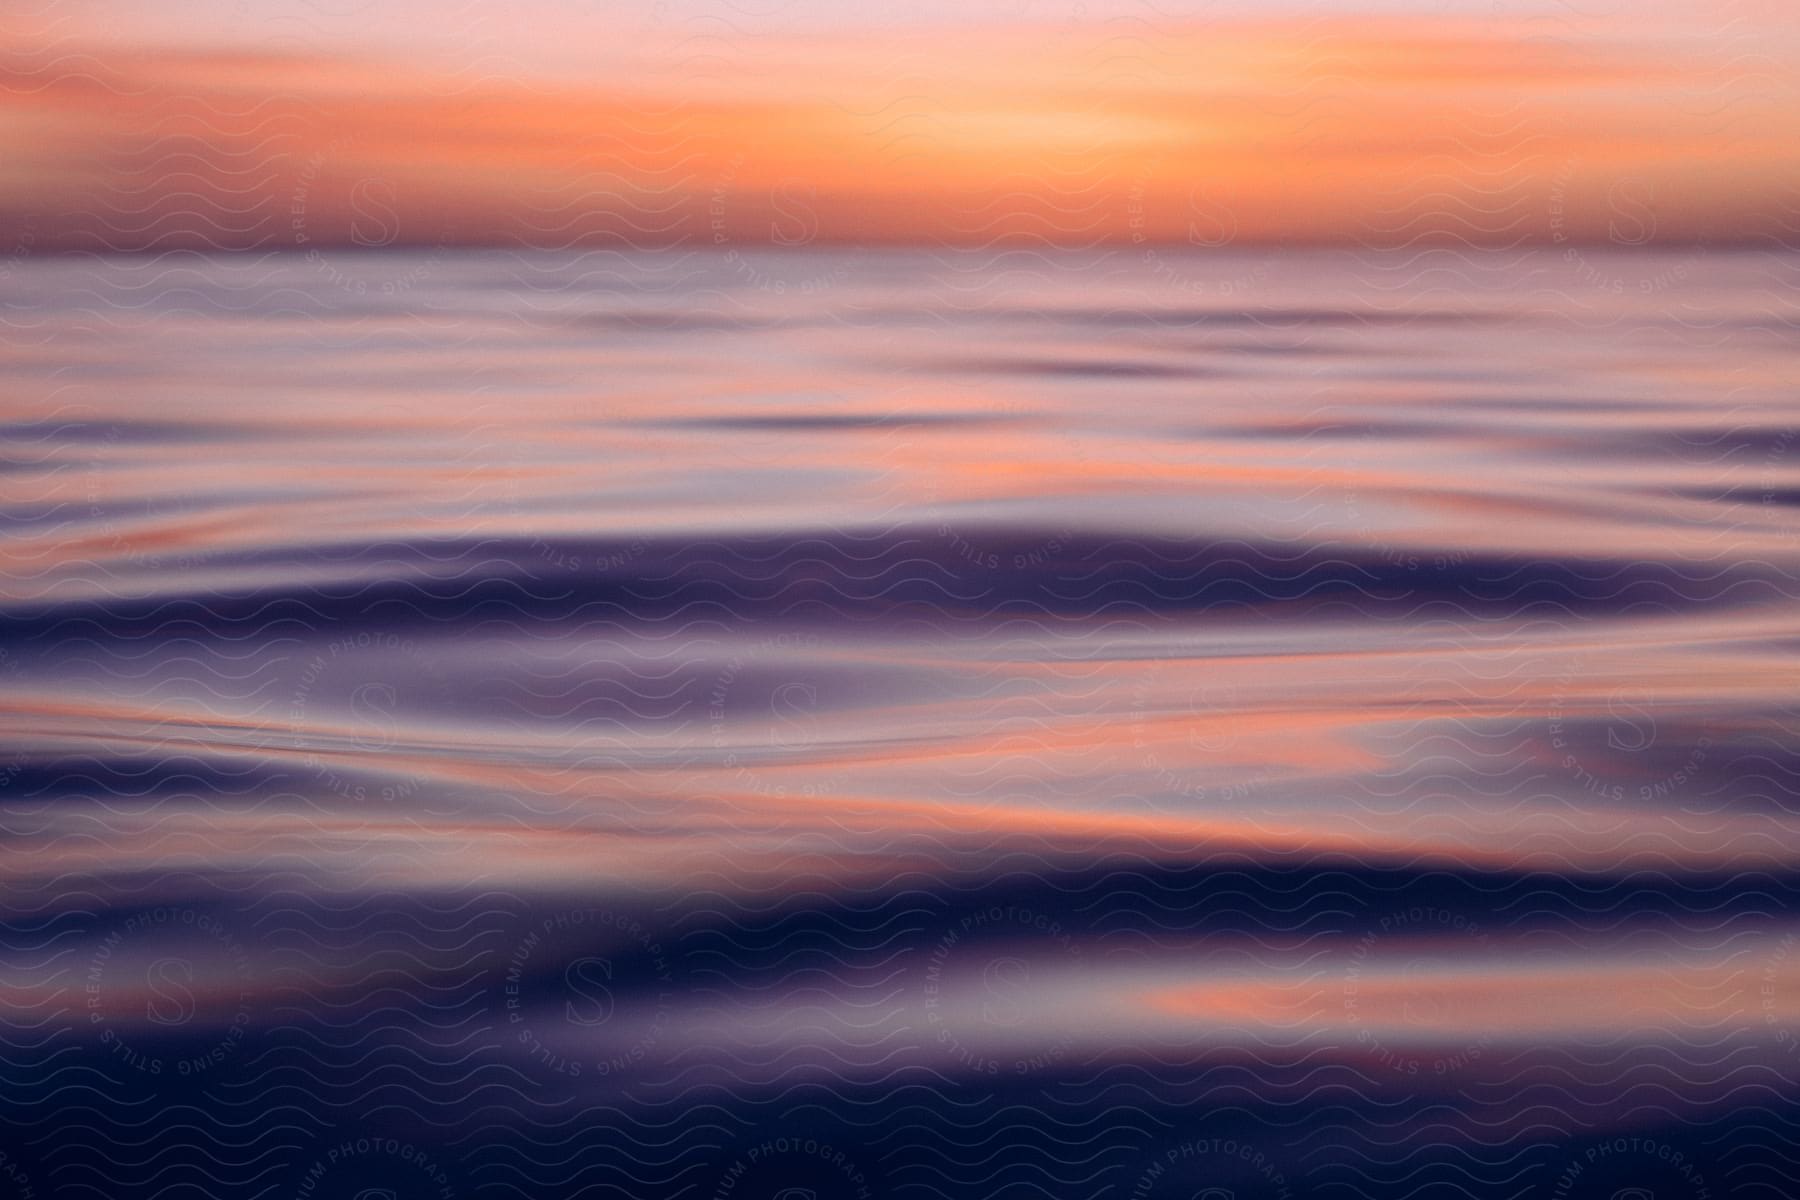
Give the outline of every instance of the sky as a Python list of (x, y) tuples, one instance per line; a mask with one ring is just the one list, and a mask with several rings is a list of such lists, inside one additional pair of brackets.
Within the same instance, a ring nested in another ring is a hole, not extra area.
[(898, 5), (565, 0), (452, 3), (278, 0), (27, 0), (1, 15), (0, 239), (39, 251), (443, 246), (1031, 245), (1072, 248), (1134, 242), (1212, 248), (1235, 244), (1443, 245), (1755, 243), (1791, 227), (1800, 143), (1800, 8), (1772, 0), (1573, 4), (1416, 0), (1388, 3), (1149, 3), (1144, 0), (1006, 0)]

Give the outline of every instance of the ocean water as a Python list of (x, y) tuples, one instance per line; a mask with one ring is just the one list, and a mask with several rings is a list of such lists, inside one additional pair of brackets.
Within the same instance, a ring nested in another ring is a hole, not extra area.
[(1193, 252), (1134, 247), (1105, 252), (343, 253), (16, 260), (2, 270), (4, 602), (0, 602), (0, 980), (0, 1195), (83, 1197), (1097, 1198), (1318, 1196), (1777, 1197), (1793, 1194), (1800, 1105), (1800, 257), (1763, 251)]

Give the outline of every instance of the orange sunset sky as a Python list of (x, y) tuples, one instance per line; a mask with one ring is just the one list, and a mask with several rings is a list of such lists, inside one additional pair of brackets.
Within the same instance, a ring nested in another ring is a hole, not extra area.
[(0, 16), (6, 106), (0, 116), (0, 237), (36, 251), (435, 245), (588, 246), (909, 244), (1086, 246), (1137, 241), (1213, 246), (1281, 242), (1365, 245), (1757, 242), (1800, 226), (1792, 191), (1800, 169), (1800, 6), (1783, 0), (1566, 5), (1471, 2), (1154, 4), (1129, 0), (841, 7), (814, 0), (745, 9), (707, 0), (336, 3), (299, 0), (26, 0)]

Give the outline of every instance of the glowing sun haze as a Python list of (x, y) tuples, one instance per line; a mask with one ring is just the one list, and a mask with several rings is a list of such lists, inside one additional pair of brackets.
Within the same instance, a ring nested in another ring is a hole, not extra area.
[(0, 219), (43, 249), (435, 245), (619, 246), (874, 243), (1084, 246), (1131, 241), (1217, 245), (1276, 241), (1367, 245), (1752, 242), (1778, 228), (1800, 157), (1800, 8), (1758, 0), (1567, 6), (1472, 3), (1351, 4), (931, 3), (875, 14), (814, 1), (747, 10), (696, 0), (621, 5), (539, 0), (508, 7), (211, 0), (172, 7), (140, 0), (83, 0), (0, 16), (6, 95), (0, 122)]

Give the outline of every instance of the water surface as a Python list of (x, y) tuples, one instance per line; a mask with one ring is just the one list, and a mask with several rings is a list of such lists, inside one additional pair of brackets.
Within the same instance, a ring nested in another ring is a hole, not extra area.
[(18, 263), (5, 277), (2, 650), (6, 1157), (42, 1196), (1213, 1196), (1456, 1196), (1785, 1195), (1800, 1017), (1800, 700), (1800, 357), (1791, 254), (1177, 252), (1086, 254), (454, 252), (81, 258)]

